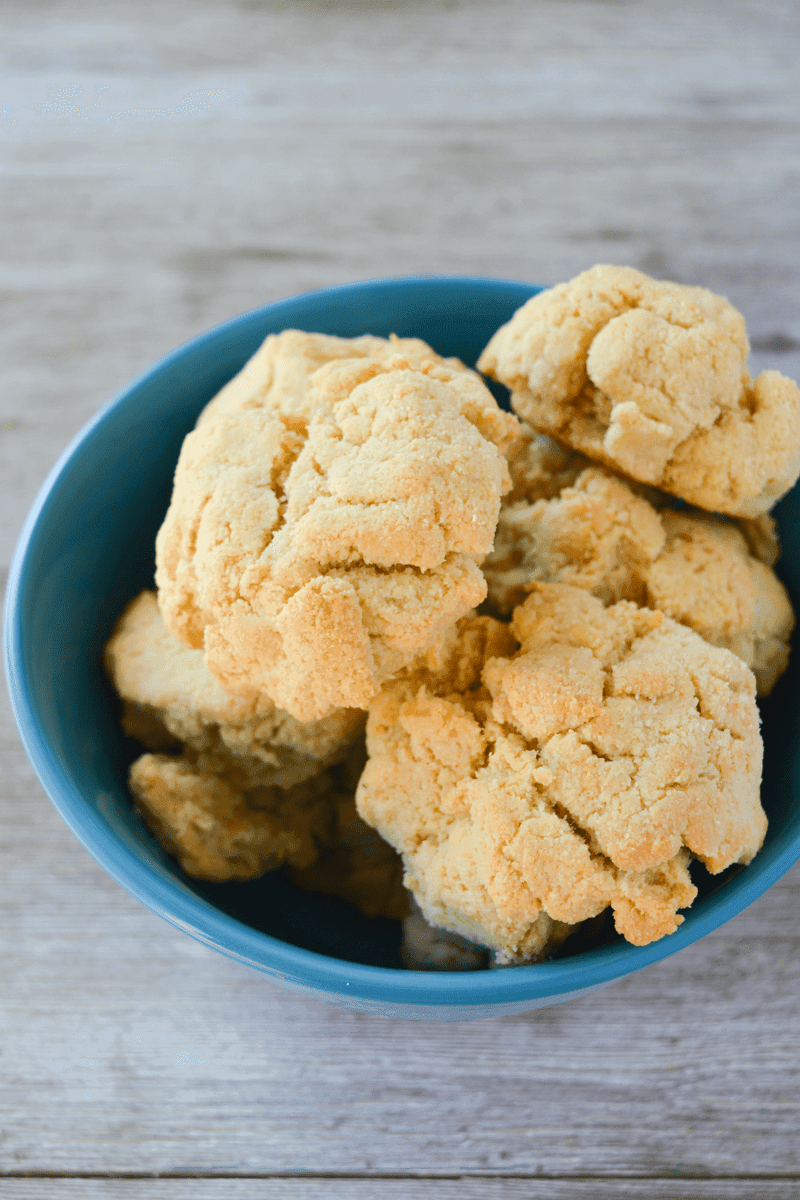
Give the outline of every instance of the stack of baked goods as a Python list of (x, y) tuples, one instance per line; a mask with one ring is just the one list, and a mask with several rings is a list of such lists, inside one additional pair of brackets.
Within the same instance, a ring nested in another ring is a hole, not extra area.
[(780, 551), (769, 509), (800, 475), (800, 389), (774, 370), (750, 379), (744, 319), (727, 301), (703, 289), (656, 281), (631, 268), (600, 266), (532, 298), (490, 339), (477, 368), (509, 389), (514, 416), (500, 408), (479, 374), (415, 339), (339, 338), (290, 330), (268, 338), (242, 371), (207, 406), (181, 449), (170, 506), (156, 543), (156, 592), (144, 592), (126, 608), (106, 649), (107, 669), (124, 704), (123, 727), (148, 749), (131, 767), (130, 785), (139, 813), (189, 874), (211, 880), (247, 879), (283, 866), (302, 887), (341, 896), (369, 914), (404, 918), (408, 966), (447, 970), (538, 961), (607, 909), (627, 941), (641, 946), (675, 931), (696, 894), (690, 863), (716, 873), (755, 856), (767, 830), (759, 796), (762, 756), (756, 693), (767, 694), (786, 667), (793, 610), (773, 567)]

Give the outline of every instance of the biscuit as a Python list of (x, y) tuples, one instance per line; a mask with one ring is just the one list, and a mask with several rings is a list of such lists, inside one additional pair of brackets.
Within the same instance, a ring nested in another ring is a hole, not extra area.
[(656, 281), (632, 268), (597, 265), (569, 282), (535, 295), (493, 336), (478, 362), (480, 370), (511, 388), (513, 409), (536, 429), (637, 480), (658, 487), (704, 509), (753, 518), (767, 511), (794, 483), (800, 473), (800, 388), (776, 371), (763, 372), (754, 382), (745, 368), (748, 345), (743, 316), (723, 298), (701, 288)]
[(365, 715), (357, 709), (340, 709), (319, 720), (304, 724), (263, 698), (246, 698), (228, 693), (206, 667), (202, 651), (185, 647), (164, 625), (154, 592), (145, 591), (130, 603), (116, 625), (105, 651), (107, 671), (124, 705), (123, 730), (153, 751), (176, 749), (178, 743), (198, 771), (222, 775), (240, 788), (279, 786), (287, 788), (319, 773), (323, 768), (340, 760), (363, 731)]
[(508, 454), (508, 459), (511, 487), (504, 497), (504, 506), (519, 501), (533, 502), (538, 499), (549, 499), (558, 495), (564, 488), (572, 485), (583, 470), (592, 465), (592, 460), (540, 433), (522, 421), (518, 439)]
[(130, 783), (138, 811), (162, 844), (192, 876), (217, 881), (252, 879), (285, 863), (292, 867), (294, 881), (308, 890), (336, 895), (358, 906), (367, 915), (403, 919), (410, 908), (400, 858), (355, 812), (354, 791), (366, 757), (361, 736), (367, 715), (361, 710), (341, 710), (308, 725), (271, 706), (257, 711), (253, 701), (228, 694), (206, 668), (202, 652), (184, 647), (164, 626), (154, 593), (145, 591), (129, 604), (117, 624), (105, 651), (109, 674), (124, 704), (123, 730), (155, 751), (182, 751), (142, 755), (131, 768)]
[[(248, 881), (285, 864), (293, 881), (307, 891), (334, 895), (356, 906), (367, 916), (402, 920), (409, 912), (410, 896), (404, 886), (401, 857), (355, 812), (354, 788), (365, 757), (362, 746), (356, 746), (342, 765), (291, 788), (237, 787), (225, 776), (193, 762), (185, 755), (145, 754), (131, 766), (129, 781), (137, 811), (168, 852), (176, 857), (188, 875), (215, 882)], [(359, 764), (354, 776), (352, 769), (354, 759)]]
[(288, 426), (280, 408), (251, 408), (208, 418), (186, 437), (176, 472), (172, 502), (157, 539), (157, 583), (164, 622), (183, 643), (204, 650), (208, 667), (228, 690), (244, 696), (266, 697), (301, 721), (317, 720), (337, 708), (366, 708), (383, 681), (408, 664), (446, 628), (485, 597), (486, 586), (477, 564), (491, 549), (501, 495), (510, 484), (505, 454), (520, 436), (517, 419), (501, 411), (476, 373), (435, 361), (397, 357), (331, 361), (312, 376), (306, 402), (312, 417), (305, 431)]
[(198, 768), (184, 756), (147, 753), (132, 763), (128, 781), (138, 812), (164, 848), (178, 859), (183, 870), (194, 877), (215, 882), (251, 880), (287, 862), (299, 867), (309, 866), (318, 856), (318, 843), (328, 835), (331, 825), (330, 778), (324, 774), (290, 788), (239, 788), (222, 776)]
[[(491, 604), (504, 615), (523, 601), (530, 581), (560, 582), (587, 589), (607, 604), (626, 599), (660, 611), (693, 629), (712, 644), (732, 650), (755, 671), (759, 694), (767, 695), (787, 666), (794, 615), (786, 590), (771, 569), (752, 552), (754, 548), (774, 561), (776, 541), (767, 519), (739, 524), (696, 510), (666, 508), (669, 498), (648, 489), (645, 496), (618, 476), (573, 453), (568, 472), (553, 459), (552, 487), (548, 487), (547, 470), (525, 477), (531, 498), (502, 505), (493, 553), (482, 564)], [(525, 484), (515, 480), (514, 496), (524, 491)], [(540, 459), (550, 454), (546, 440)], [(535, 459), (534, 440), (527, 458)]]
[[(758, 798), (762, 755), (753, 674), (730, 652), (708, 645), (697, 634), (660, 614), (623, 601), (608, 608), (587, 592), (564, 584), (534, 584), (532, 593), (515, 614), (512, 628), (521, 646), (514, 655), (486, 656), (505, 636), (490, 617), (463, 622), (474, 652), (471, 690), (458, 691), (441, 663), (434, 673), (419, 665), (385, 687), (371, 705), (367, 729), (369, 759), (357, 791), (358, 812), (403, 855), (407, 883), (427, 921), (491, 948), (505, 961), (521, 961), (539, 955), (554, 921), (574, 925), (612, 907), (617, 929), (632, 944), (644, 945), (676, 930), (696, 893), (687, 868), (692, 855), (715, 874), (734, 862), (749, 863), (762, 843), (767, 823)], [(464, 678), (463, 641), (450, 657)], [(475, 637), (475, 621), (484, 623), (485, 637)]]
[(221, 416), (252, 409), (265, 408), (280, 412), (288, 428), (304, 433), (313, 414), (313, 405), (309, 404), (310, 381), (313, 374), (329, 362), (355, 358), (379, 360), (400, 355), (410, 359), (427, 360), (445, 364), (457, 369), (468, 370), (458, 359), (440, 357), (424, 341), (415, 338), (381, 337), (370, 335), (348, 338), (289, 329), (277, 334), (270, 334), (237, 375), (205, 406), (198, 419), (198, 425)]

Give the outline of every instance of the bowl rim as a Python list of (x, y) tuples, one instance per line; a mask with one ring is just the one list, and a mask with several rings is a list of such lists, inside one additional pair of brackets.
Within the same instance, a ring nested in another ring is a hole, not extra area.
[(140, 858), (72, 784), (37, 720), (37, 707), (25, 683), (26, 595), (32, 549), (76, 462), (113, 415), (169, 367), (250, 324), (280, 319), (282, 310), (340, 301), (375, 290), (413, 291), (420, 288), (447, 292), (455, 286), (532, 295), (542, 286), (486, 276), (412, 275), (359, 281), (303, 293), (249, 310), (198, 334), (158, 360), (116, 393), (72, 438), (45, 479), (23, 525), (9, 571), (4, 612), (4, 662), (11, 703), (23, 745), (44, 790), (68, 827), (100, 866), (140, 902), (175, 927), (229, 957), (288, 984), (341, 998), (362, 999), (394, 1006), (454, 1006), (466, 1009), (570, 996), (626, 976), (678, 952), (724, 924), (756, 900), (800, 859), (800, 836), (782, 849), (763, 849), (752, 864), (690, 910), (676, 932), (645, 947), (617, 943), (554, 961), (519, 967), (509, 971), (423, 972), (372, 966), (330, 957), (280, 940), (227, 915), (174, 878)]

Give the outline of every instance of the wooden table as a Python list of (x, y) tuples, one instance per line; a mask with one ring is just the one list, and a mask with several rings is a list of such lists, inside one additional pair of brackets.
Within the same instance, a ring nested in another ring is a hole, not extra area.
[[(549, 283), (600, 261), (614, 261), (723, 292), (747, 315), (755, 363), (800, 376), (800, 158), (797, 75), (800, 10), (793, 0), (700, 5), (684, 0), (344, 0), (337, 4), (264, 0), (5, 2), (0, 19), (2, 378), (2, 567), (7, 566), (22, 519), (53, 460), (82, 423), (132, 376), (182, 340), (235, 313), (294, 292), (360, 278), (419, 272), (489, 274)], [(26, 761), (4, 699), (0, 783), (1, 1197), (22, 1198), (389, 1200), (593, 1197), (800, 1197), (798, 868), (731, 924), (675, 957), (585, 998), (523, 1017), (447, 1026), (385, 1021), (298, 998), (175, 931), (139, 905), (96, 866), (51, 809)]]

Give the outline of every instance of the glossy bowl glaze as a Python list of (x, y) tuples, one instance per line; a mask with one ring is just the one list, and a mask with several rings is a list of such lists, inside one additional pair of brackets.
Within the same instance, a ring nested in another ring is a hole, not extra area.
[[(191, 880), (160, 848), (134, 814), (126, 786), (127, 767), (141, 749), (119, 732), (119, 707), (102, 670), (102, 648), (123, 605), (153, 580), (155, 534), (165, 513), (180, 445), (202, 407), (251, 355), (266, 335), (289, 327), (348, 336), (371, 333), (422, 337), (443, 355), (457, 355), (472, 365), (490, 336), (538, 287), (483, 278), (413, 277), (361, 283), (300, 296), (250, 312), (204, 334), (169, 355), (111, 401), (73, 441), (47, 479), (22, 532), (8, 586), (5, 639), (8, 681), (21, 736), (42, 784), (69, 827), (99, 863), (142, 903), (193, 937), (293, 989), (363, 1011), (404, 1018), (456, 1020), (522, 1012), (566, 1000), (647, 966), (698, 940), (748, 906), (800, 857), (800, 759), (798, 755), (798, 671), (795, 663), (763, 707), (766, 758), (764, 800), (771, 824), (764, 850), (748, 868), (735, 867), (712, 879), (698, 865), (693, 872), (701, 893), (678, 932), (650, 946), (638, 949), (615, 937), (599, 949), (566, 951), (558, 961), (508, 970), (441, 974), (405, 971), (399, 964), (399, 923), (365, 918), (343, 903), (302, 892), (277, 871), (249, 884), (212, 885)], [(779, 569), (797, 607), (800, 582), (800, 498), (796, 490), (777, 507), (785, 552)]]

